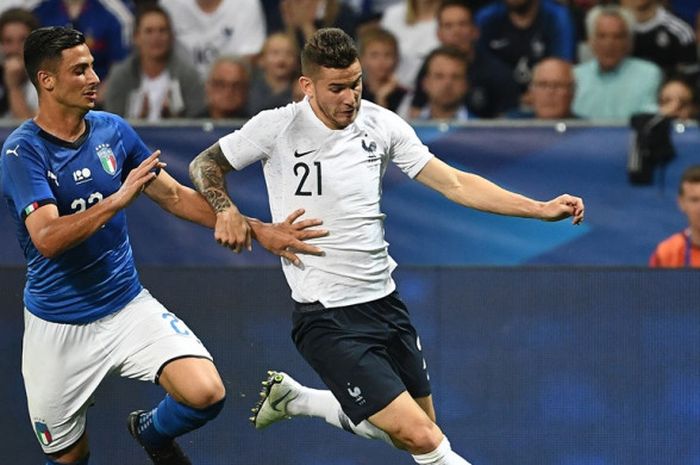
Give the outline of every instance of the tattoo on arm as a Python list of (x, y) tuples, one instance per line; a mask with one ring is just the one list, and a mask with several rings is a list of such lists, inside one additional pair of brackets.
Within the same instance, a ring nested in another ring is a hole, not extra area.
[(195, 187), (206, 199), (216, 213), (218, 213), (232, 206), (233, 203), (228, 195), (225, 178), (225, 174), (233, 169), (225, 157), (218, 143), (218, 142), (213, 145), (198, 155), (191, 163), (189, 169), (190, 177)]

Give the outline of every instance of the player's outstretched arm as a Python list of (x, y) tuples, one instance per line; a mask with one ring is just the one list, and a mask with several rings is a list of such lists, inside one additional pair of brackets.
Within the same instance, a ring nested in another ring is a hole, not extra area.
[(200, 193), (188, 187), (181, 184), (166, 172), (163, 168), (156, 178), (147, 185), (144, 191), (146, 195), (157, 203), (160, 207), (178, 217), (210, 228), (214, 228), (216, 221), (216, 216), (209, 204)]
[(223, 153), (218, 142), (201, 152), (190, 164), (189, 169), (190, 177), (197, 191), (202, 194), (213, 210), (216, 216), (215, 229), (215, 238), (218, 243), (233, 250), (238, 253), (243, 249), (251, 250), (251, 229), (247, 220), (239, 211), (229, 196), (224, 175), (233, 169)]
[(542, 219), (546, 221), (557, 221), (571, 216), (573, 224), (578, 224), (583, 221), (585, 208), (582, 199), (568, 194), (561, 195), (551, 200), (544, 202), (534, 200), (522, 195), (511, 192), (478, 175), (463, 172), (448, 165), (437, 158), (432, 158), (416, 177), (416, 180), (441, 193), (451, 200), (462, 205), (479, 210), (503, 215)]
[(141, 163), (138, 167), (131, 171), (118, 191), (99, 202), (87, 210), (68, 215), (60, 216), (56, 205), (51, 204), (42, 206), (29, 215), (25, 220), (25, 224), (32, 240), (38, 251), (47, 258), (53, 258), (84, 241), (98, 230), (120, 210), (127, 207), (143, 190), (147, 183), (155, 178), (154, 169), (162, 166), (158, 158), (161, 152), (156, 151)]

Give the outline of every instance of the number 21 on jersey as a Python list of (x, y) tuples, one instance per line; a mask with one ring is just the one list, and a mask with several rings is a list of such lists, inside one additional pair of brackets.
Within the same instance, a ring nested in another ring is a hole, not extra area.
[(299, 162), (295, 164), (293, 168), (294, 174), (298, 179), (298, 184), (294, 195), (301, 196), (310, 196), (314, 194), (318, 195), (322, 195), (322, 166), (320, 161), (314, 161), (312, 166), (304, 162)]

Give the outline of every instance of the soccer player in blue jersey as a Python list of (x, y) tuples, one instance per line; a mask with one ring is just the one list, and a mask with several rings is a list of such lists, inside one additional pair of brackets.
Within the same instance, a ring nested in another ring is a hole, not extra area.
[[(142, 192), (175, 216), (214, 228), (216, 215), (199, 193), (178, 183), (163, 170), (158, 151), (151, 153), (135, 132), (118, 116), (93, 110), (99, 79), (93, 68), (93, 58), (81, 33), (70, 28), (54, 27), (35, 30), (25, 42), (25, 67), (40, 96), (37, 117), (25, 122), (7, 138), (0, 154), (0, 180), (27, 263), (27, 280), (24, 293), (23, 373), (31, 421), (49, 464), (87, 465), (89, 456), (85, 413), (99, 384), (108, 373), (158, 383), (168, 392), (163, 401), (151, 410), (129, 414), (128, 429), (157, 465), (191, 464), (173, 438), (204, 425), (222, 410), (225, 388), (208, 351), (185, 323), (154, 299), (139, 282), (128, 237), (124, 209)], [(295, 221), (303, 212), (299, 210), (280, 223), (270, 225), (244, 218), (256, 240), (273, 253), (298, 260), (292, 251), (319, 254), (319, 250), (300, 241), (324, 233), (306, 228), (319, 222)], [(249, 241), (232, 248), (238, 251), (251, 245)]]

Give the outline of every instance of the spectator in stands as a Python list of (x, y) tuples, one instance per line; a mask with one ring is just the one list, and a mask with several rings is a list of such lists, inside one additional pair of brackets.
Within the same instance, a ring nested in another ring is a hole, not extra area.
[(359, 18), (353, 9), (340, 0), (280, 0), (280, 12), (286, 31), (297, 39), (297, 46), (300, 50), (303, 45), (319, 28), (328, 27), (336, 27), (355, 37)]
[(472, 118), (463, 102), (468, 89), (467, 77), (468, 71), (468, 61), (466, 57), (459, 49), (452, 47), (441, 47), (432, 51), (426, 60), (426, 74), (422, 82), (423, 89), (427, 96), (427, 101), (417, 118), (423, 120), (448, 120), (452, 122), (465, 121)]
[(136, 16), (134, 35), (134, 52), (123, 61), (114, 66), (107, 79), (108, 83), (105, 101), (105, 109), (131, 119), (142, 119), (153, 121), (171, 117), (194, 117), (204, 110), (204, 87), (194, 66), (184, 57), (174, 51), (174, 40), (171, 23), (167, 13), (161, 6), (151, 5), (142, 8)]
[(377, 26), (386, 8), (391, 5), (401, 2), (405, 0), (344, 0), (344, 2), (351, 6), (358, 14), (362, 24), (370, 26)]
[(69, 26), (82, 32), (85, 36), (94, 59), (94, 69), (100, 78), (106, 77), (112, 65), (126, 57), (131, 48), (131, 42), (133, 22), (133, 15), (123, 2), (108, 0), (43, 0), (33, 11), (42, 26)]
[(404, 2), (391, 5), (385, 9), (380, 23), (381, 27), (391, 32), (396, 37), (400, 47), (400, 57), (398, 69), (396, 74), (402, 86), (411, 89), (421, 66), (430, 52), (440, 45), (437, 35), (437, 11), (441, 0), (405, 0)]
[(198, 70), (202, 80), (206, 79), (213, 62), (220, 56), (224, 55), (251, 58), (261, 51), (266, 35), (266, 24), (260, 0), (160, 0), (160, 4), (166, 9), (172, 20), (176, 40), (187, 50), (190, 58)]
[(659, 113), (681, 120), (690, 120), (697, 119), (700, 106), (698, 99), (697, 93), (692, 84), (682, 77), (676, 76), (667, 79), (661, 87), (659, 94)]
[(396, 112), (407, 93), (407, 89), (400, 85), (395, 73), (399, 58), (399, 47), (395, 37), (390, 31), (377, 27), (371, 27), (362, 32), (359, 39), (359, 56), (363, 72), (363, 98)]
[(529, 91), (532, 99), (532, 110), (525, 112), (512, 112), (508, 117), (515, 118), (560, 119), (572, 119), (576, 118), (572, 110), (572, 105), (575, 89), (575, 82), (572, 63), (558, 58), (546, 58), (537, 64), (534, 69)]
[(249, 63), (245, 59), (227, 56), (221, 56), (213, 63), (205, 87), (207, 110), (198, 116), (205, 118), (215, 119), (248, 118), (247, 103), (250, 84), (250, 78)]
[[(437, 36), (442, 46), (450, 46), (458, 48), (466, 55), (469, 62), (468, 80), (469, 88), (464, 103), (471, 113), (480, 118), (493, 118), (519, 106), (519, 91), (509, 68), (485, 49), (476, 46), (479, 32), (473, 21), (472, 10), (461, 0), (442, 0), (437, 13), (438, 28)], [(411, 102), (409, 116), (416, 117), (427, 100), (420, 84), (425, 74), (425, 64), (420, 70), (416, 79), (415, 89)]]
[(685, 170), (680, 181), (679, 192), (677, 200), (680, 210), (686, 215), (688, 222), (688, 227), (683, 231), (676, 233), (659, 243), (649, 260), (649, 266), (654, 267), (674, 268), (691, 267), (700, 267), (700, 165), (694, 165)]
[(592, 8), (586, 19), (588, 34), (594, 59), (575, 67), (576, 89), (573, 109), (576, 114), (582, 117), (593, 119), (627, 119), (633, 114), (639, 112), (657, 112), (657, 94), (662, 76), (661, 70), (653, 63), (629, 56), (632, 44), (632, 25), (634, 20), (629, 12), (616, 5), (608, 5)]
[(25, 71), (23, 55), (23, 45), (30, 32), (38, 27), (38, 23), (35, 17), (27, 10), (20, 8), (11, 8), (0, 14), (0, 50), (3, 60), (0, 64), (0, 118), (26, 119), (33, 116), (38, 106), (38, 96)]
[(248, 104), (248, 114), (256, 114), (260, 111), (285, 105), (293, 101), (292, 89), (299, 72), (299, 52), (296, 46), (296, 42), (290, 35), (278, 32), (271, 35), (265, 41), (262, 52), (257, 62), (251, 80)]
[(480, 29), (480, 45), (490, 51), (508, 65), (513, 74), (513, 78), (519, 86), (522, 94), (526, 93), (532, 74), (532, 69), (536, 63), (549, 56), (557, 57), (571, 62), (575, 62), (576, 38), (575, 28), (570, 12), (567, 7), (552, 0), (500, 0), (481, 9), (476, 16), (476, 22)]
[(636, 20), (634, 28), (633, 50), (632, 55), (636, 57), (654, 62), (666, 72), (682, 71), (693, 72), (698, 60), (693, 29), (685, 22), (664, 8), (659, 0), (623, 0), (622, 5), (632, 11)]

